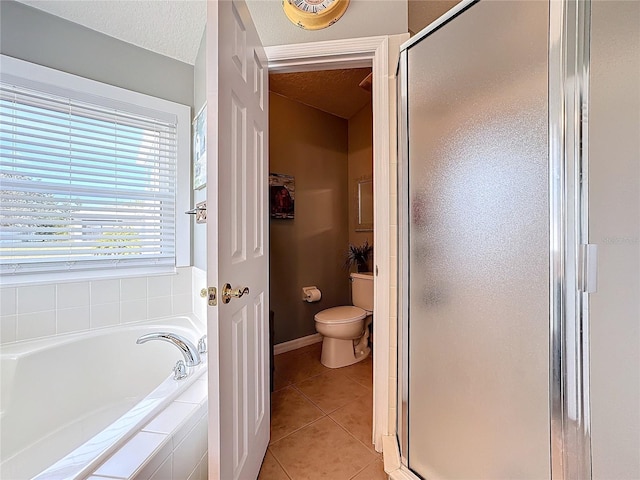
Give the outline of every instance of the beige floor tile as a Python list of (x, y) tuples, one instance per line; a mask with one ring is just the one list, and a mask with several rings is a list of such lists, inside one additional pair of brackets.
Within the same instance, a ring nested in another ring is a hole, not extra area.
[(354, 381), (344, 373), (337, 370), (330, 370), (330, 371), (308, 379), (295, 385), (302, 393), (325, 413), (330, 413), (358, 398), (367, 395), (371, 396), (371, 391), (365, 387)]
[(294, 388), (287, 387), (283, 389), (273, 393), (271, 397), (271, 443), (275, 442), (304, 426), (309, 424), (323, 416), (325, 414), (315, 406)]
[(282, 389), (286, 387), (287, 386), (292, 384), (291, 380), (283, 376), (283, 374), (277, 369), (275, 369), (273, 374), (274, 376), (273, 378), (274, 392)]
[(293, 350), (280, 354), (276, 355), (274, 358), (276, 365), (280, 362), (289, 362), (294, 358), (300, 355), (307, 354), (311, 354), (319, 359), (321, 354), (322, 343), (316, 343), (297, 349)]
[(315, 357), (316, 355), (319, 360), (321, 354), (322, 348), (322, 342), (318, 342), (313, 344), (302, 347), (293, 352), (297, 352), (301, 354), (305, 354), (309, 353), (314, 355)]
[(257, 480), (290, 480), (290, 477), (286, 474), (282, 468), (278, 463), (269, 450), (267, 450), (262, 466), (260, 470), (259, 475)]
[(320, 363), (320, 356), (312, 352), (309, 352), (297, 355), (291, 355), (281, 359), (277, 359), (282, 355), (277, 356), (275, 360), (275, 367), (279, 374), (294, 383), (297, 383), (309, 378), (320, 374), (329, 370), (329, 369)]
[(376, 460), (361, 472), (355, 476), (354, 476), (352, 480), (387, 480), (389, 476), (385, 473), (383, 463), (381, 460)]
[(339, 370), (347, 374), (351, 378), (362, 385), (372, 389), (373, 379), (373, 364), (372, 357), (370, 354), (367, 359), (347, 367), (340, 368)]
[(352, 435), (366, 446), (373, 452), (375, 451), (372, 441), (372, 395), (366, 395), (349, 403), (335, 411), (330, 415), (334, 420), (348, 431)]
[(346, 480), (351, 478), (367, 465), (375, 460), (376, 456), (367, 449), (328, 417), (323, 418), (271, 445), (270, 450), (292, 480)]

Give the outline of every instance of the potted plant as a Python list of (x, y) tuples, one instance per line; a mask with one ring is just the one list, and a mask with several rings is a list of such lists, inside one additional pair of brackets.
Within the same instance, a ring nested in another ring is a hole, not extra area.
[(368, 244), (366, 240), (362, 245), (358, 246), (351, 244), (349, 244), (347, 252), (346, 251), (345, 269), (350, 270), (354, 265), (356, 268), (356, 272), (362, 272), (369, 271), (368, 264), (369, 258), (373, 251), (373, 246)]

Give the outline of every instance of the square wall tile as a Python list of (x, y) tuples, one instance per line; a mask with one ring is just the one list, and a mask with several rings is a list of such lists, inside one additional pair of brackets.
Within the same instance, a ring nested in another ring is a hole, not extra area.
[(170, 296), (172, 288), (172, 280), (171, 276), (167, 275), (163, 275), (159, 276), (151, 276), (147, 278), (147, 297), (155, 297)]
[(200, 435), (201, 430), (200, 425), (196, 425), (186, 436), (182, 442), (175, 448), (173, 455), (173, 472), (172, 477), (175, 479), (184, 479), (188, 478), (200, 461), (202, 454), (200, 446), (201, 442)]
[(16, 337), (17, 315), (2, 315), (0, 318), (0, 343), (7, 343), (16, 341)]
[(172, 313), (175, 315), (182, 315), (190, 313), (193, 311), (192, 304), (192, 298), (191, 294), (181, 294), (172, 296)]
[(395, 435), (396, 433), (397, 411), (395, 407), (396, 403), (396, 399), (390, 406), (389, 410), (388, 423), (389, 435)]
[(389, 395), (388, 397), (389, 405), (395, 405), (397, 396), (397, 379), (394, 379), (390, 378), (389, 381)]
[(110, 279), (106, 280), (90, 281), (90, 301), (91, 305), (95, 305), (118, 302), (120, 301), (120, 279)]
[(186, 294), (191, 293), (192, 289), (192, 276), (191, 267), (181, 267), (177, 269), (177, 274), (171, 277), (172, 281), (172, 295), (182, 294)]
[(52, 285), (27, 286), (21, 287), (17, 287), (17, 314), (25, 314), (37, 312), (50, 311), (56, 309), (56, 285)]
[(208, 480), (208, 451), (205, 451), (205, 452), (200, 462), (200, 476), (199, 480)]
[(397, 325), (397, 316), (393, 315), (389, 317), (389, 343), (391, 347), (397, 347), (397, 340), (398, 336)]
[(125, 301), (143, 299), (147, 297), (147, 277), (137, 277), (135, 278), (120, 279), (120, 300)]
[(184, 402), (192, 404), (202, 404), (207, 397), (208, 393), (208, 383), (205, 374), (204, 378), (201, 377), (198, 381), (194, 382), (189, 388), (176, 399), (176, 402)]
[(17, 289), (14, 287), (2, 287), (0, 290), (0, 315), (15, 315), (17, 312)]
[(398, 198), (396, 194), (392, 194), (394, 195), (390, 195), (390, 200), (389, 209), (390, 217), (389, 221), (390, 225), (398, 225)]
[(398, 176), (398, 169), (391, 166), (389, 169), (389, 191), (391, 195), (396, 195), (398, 190), (398, 184), (397, 186)]
[(92, 329), (105, 327), (120, 324), (120, 303), (106, 303), (108, 304), (94, 305), (90, 306), (90, 328)]
[(152, 475), (149, 480), (172, 480), (172, 460), (173, 456), (169, 454), (169, 456), (156, 471)]
[(168, 435), (173, 433), (184, 422), (192, 415), (198, 407), (196, 404), (183, 403), (179, 402), (173, 402), (142, 429), (144, 431), (167, 434)]
[[(163, 478), (159, 475), (156, 476), (156, 472), (164, 466), (166, 472), (166, 463), (172, 464), (172, 453), (173, 445), (170, 438), (167, 437), (167, 440), (155, 451), (149, 456), (147, 462), (139, 468), (139, 469), (135, 474), (131, 480), (149, 480), (154, 477), (158, 479)], [(165, 480), (172, 480), (169, 472), (169, 476), (165, 477)]]
[(207, 308), (208, 306), (206, 298), (202, 298), (199, 294), (192, 296), (192, 304), (193, 312), (198, 318), (202, 322), (206, 323), (207, 313)]
[(172, 299), (170, 295), (158, 297), (151, 298), (147, 298), (147, 316), (149, 319), (165, 317), (171, 315), (172, 309)]
[(139, 466), (147, 462), (149, 456), (151, 456), (167, 439), (166, 435), (147, 432), (139, 432), (94, 472), (94, 474), (118, 478), (129, 478), (138, 470)]
[(57, 284), (57, 298), (56, 309), (63, 309), (77, 307), (88, 306), (90, 298), (89, 293), (89, 282), (79, 282), (75, 283), (63, 283)]
[(396, 287), (398, 283), (397, 274), (398, 276), (398, 270), (397, 257), (393, 255), (389, 259), (389, 283), (390, 287)]
[(397, 287), (394, 286), (389, 288), (389, 307), (391, 312), (397, 312), (397, 305), (398, 307), (397, 298), (398, 300), (397, 291)]
[(120, 304), (120, 319), (121, 323), (129, 323), (147, 320), (147, 300), (145, 299), (138, 300), (122, 301)]
[(89, 330), (90, 326), (90, 306), (79, 307), (64, 309), (58, 309), (57, 314), (56, 333), (60, 334), (80, 331)]
[(201, 289), (207, 287), (207, 276), (206, 271), (200, 269), (196, 267), (192, 267), (192, 293), (196, 294), (199, 293)]
[(17, 317), (16, 340), (25, 340), (29, 339), (55, 335), (56, 331), (56, 311), (53, 310), (23, 314), (18, 314)]
[(389, 350), (389, 374), (390, 378), (397, 378), (397, 348), (395, 347), (390, 347)]
[(398, 228), (397, 225), (390, 225), (389, 230), (389, 248), (390, 252), (397, 252), (398, 246), (398, 240), (397, 236), (398, 232)]

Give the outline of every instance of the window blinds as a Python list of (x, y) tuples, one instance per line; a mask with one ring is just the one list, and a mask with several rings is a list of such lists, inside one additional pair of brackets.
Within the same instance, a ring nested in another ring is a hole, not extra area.
[(177, 121), (168, 121), (104, 106), (84, 102), (0, 82), (0, 273), (5, 274), (52, 272), (175, 264), (176, 167), (177, 163)]

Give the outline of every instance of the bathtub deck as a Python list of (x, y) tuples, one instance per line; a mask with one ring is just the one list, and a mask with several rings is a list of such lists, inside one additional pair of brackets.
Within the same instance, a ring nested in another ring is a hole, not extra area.
[(325, 368), (320, 362), (321, 343), (275, 356), (274, 390), (272, 397), (271, 438), (258, 480), (320, 480), (330, 478), (334, 480), (386, 480), (381, 455), (376, 452), (371, 442), (372, 430), (372, 357), (354, 365), (338, 369)]

